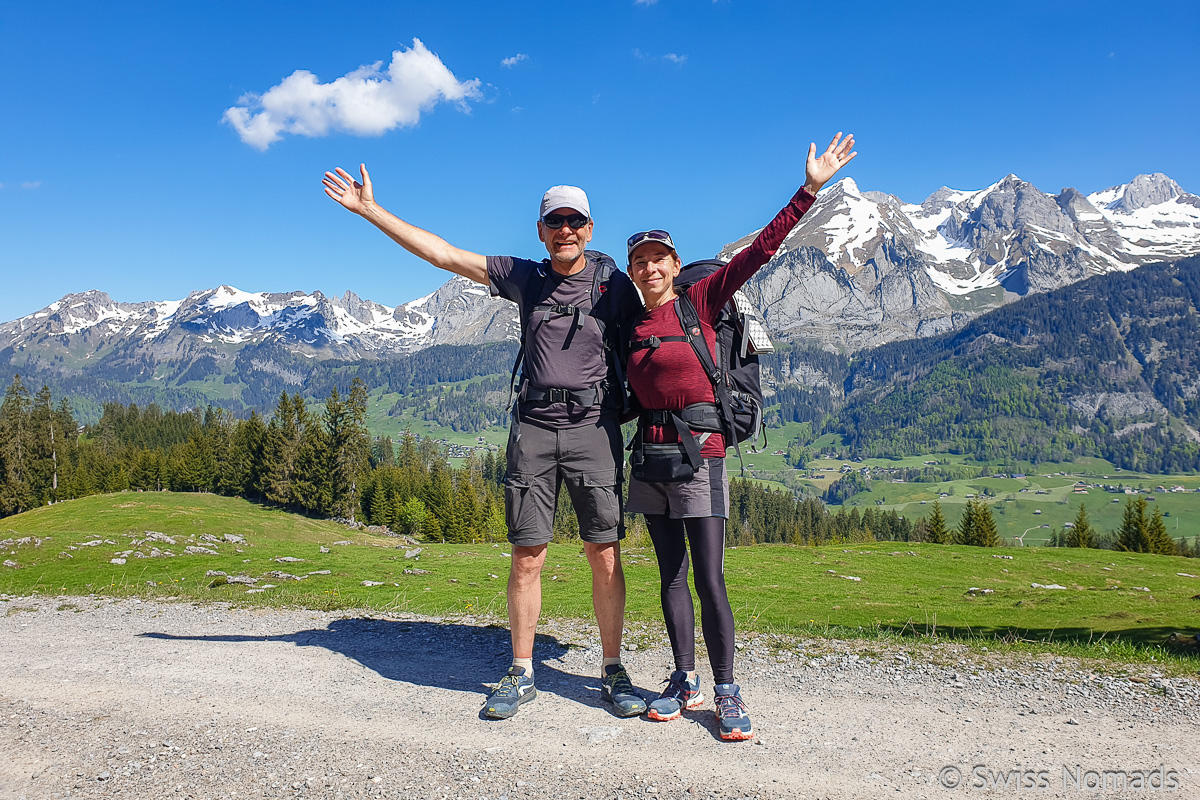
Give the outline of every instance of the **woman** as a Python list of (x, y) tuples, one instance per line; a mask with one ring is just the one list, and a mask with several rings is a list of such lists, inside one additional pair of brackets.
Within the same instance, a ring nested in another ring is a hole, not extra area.
[[(734, 625), (723, 576), (723, 555), (729, 493), (724, 459), (727, 442), (721, 431), (713, 386), (680, 322), (679, 295), (672, 284), (682, 265), (670, 235), (659, 229), (634, 234), (628, 241), (629, 272), (647, 307), (633, 329), (628, 381), (644, 411), (639, 420), (639, 436), (656, 454), (643, 458), (635, 453), (635, 473), (630, 482), (628, 512), (644, 514), (660, 566), (662, 606), (676, 666), (659, 698), (651, 703), (647, 715), (654, 720), (674, 720), (703, 701), (695, 665), (694, 609), (687, 583), (690, 546), (703, 630), (713, 670), (716, 713), (722, 739), (747, 740), (754, 736), (747, 708), (733, 679)], [(840, 131), (820, 157), (810, 144), (804, 185), (748, 247), (723, 267), (685, 290), (700, 322), (699, 331), (710, 353), (715, 353), (714, 321), (735, 292), (771, 257), (829, 179), (855, 156), (853, 135), (842, 138)], [(689, 428), (681, 433), (693, 441), (681, 441), (677, 423)]]

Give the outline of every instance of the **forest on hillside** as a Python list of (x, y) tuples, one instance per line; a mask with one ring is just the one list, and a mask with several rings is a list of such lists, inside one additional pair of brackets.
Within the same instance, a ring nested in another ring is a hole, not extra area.
[(960, 330), (934, 337), (890, 343), (831, 367), (847, 399), (836, 409), (826, 390), (781, 392), (784, 419), (814, 421), (813, 409), (829, 410), (813, 428), (810, 441), (830, 432), (842, 436), (846, 452), (860, 456), (890, 457), (939, 452), (963, 454), (980, 461), (1069, 461), (1082, 456), (1100, 456), (1123, 468), (1160, 473), (1200, 471), (1200, 257), (1095, 277), (1050, 293), (1033, 295), (979, 317)]
[[(253, 413), (243, 420), (215, 406), (182, 412), (108, 402), (98, 423), (79, 427), (66, 400), (55, 400), (46, 386), (32, 396), (18, 375), (6, 390), (0, 410), (0, 515), (7, 516), (50, 503), (93, 494), (124, 491), (161, 491), (208, 492), (254, 499), (300, 513), (386, 526), (392, 532), (426, 539), (460, 542), (505, 540), (503, 449), (483, 448), (451, 467), (443, 442), (406, 433), (398, 439), (371, 437), (366, 427), (366, 387), (355, 379), (346, 395), (332, 387), (320, 411), (310, 410), (301, 395), (282, 393), (270, 418)], [(817, 544), (842, 541), (914, 540), (915, 525), (893, 512), (829, 511), (818, 499), (801, 500), (789, 493), (735, 478), (731, 487), (730, 541), (735, 544), (770, 542)], [(555, 521), (556, 540), (576, 540), (579, 525), (563, 491)], [(644, 535), (644, 521), (629, 515), (626, 525)]]

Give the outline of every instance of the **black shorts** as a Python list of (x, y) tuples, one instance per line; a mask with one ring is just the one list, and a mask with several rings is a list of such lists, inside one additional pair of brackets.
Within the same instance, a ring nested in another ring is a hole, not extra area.
[(621, 486), (623, 475), (623, 445), (619, 426), (615, 419), (606, 415), (597, 422), (555, 430), (525, 421), (519, 425), (519, 438), (510, 433), (505, 481), (506, 516), (509, 542), (519, 546), (535, 546), (549, 543), (553, 534), (553, 521), (559, 485), (565, 483), (579, 522), (581, 540), (593, 543), (611, 543), (625, 537)]

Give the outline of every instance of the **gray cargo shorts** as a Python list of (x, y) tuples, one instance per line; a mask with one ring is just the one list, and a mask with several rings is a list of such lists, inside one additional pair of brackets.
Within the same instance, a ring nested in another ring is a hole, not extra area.
[(724, 458), (704, 458), (703, 463), (690, 481), (678, 483), (652, 483), (630, 478), (628, 508), (630, 513), (665, 515), (673, 519), (701, 517), (711, 517), (728, 518), (729, 500), (729, 486)]
[(565, 483), (579, 522), (581, 540), (593, 543), (612, 543), (625, 537), (621, 487), (623, 476), (623, 445), (619, 424), (611, 417), (602, 417), (598, 422), (553, 430), (527, 421), (520, 422), (517, 441), (510, 430), (505, 481), (506, 516), (509, 542), (519, 546), (536, 546), (551, 542), (559, 486)]

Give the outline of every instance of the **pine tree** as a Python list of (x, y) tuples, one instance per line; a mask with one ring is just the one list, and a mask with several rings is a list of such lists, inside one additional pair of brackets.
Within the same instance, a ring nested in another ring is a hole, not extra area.
[(32, 507), (36, 500), (30, 481), (30, 450), (31, 428), (30, 423), (31, 401), (29, 394), (18, 374), (13, 379), (0, 406), (0, 459), (5, 471), (0, 476), (0, 512), (7, 514), (19, 513)]
[[(274, 414), (268, 426), (264, 449), (263, 478), (263, 495), (276, 504), (286, 505), (292, 502), (293, 484), (295, 476), (297, 454), (300, 444), (301, 424), (291, 397), (285, 391), (280, 397)], [(303, 411), (302, 401), (299, 409)]]
[(57, 498), (58, 480), (58, 465), (57, 443), (61, 438), (56, 429), (55, 413), (49, 388), (44, 384), (32, 401), (29, 414), (29, 436), (28, 469), (29, 483), (33, 504), (40, 505)]
[(935, 500), (926, 526), (925, 541), (929, 543), (938, 544), (945, 544), (950, 540), (951, 536), (948, 530), (945, 517), (940, 506), (940, 502)]
[(160, 463), (158, 451), (140, 448), (132, 453), (129, 473), (130, 488), (143, 491), (155, 491), (161, 488)]
[(1140, 496), (1129, 499), (1125, 506), (1122, 525), (1118, 533), (1116, 549), (1125, 551), (1142, 553), (1151, 551), (1146, 513), (1147, 501)]
[(395, 454), (393, 442), (391, 437), (381, 436), (376, 438), (372, 441), (371, 448), (371, 460), (373, 466), (385, 466), (390, 467), (395, 465)]
[(329, 486), (333, 514), (354, 520), (360, 505), (359, 483), (370, 462), (370, 438), (366, 425), (367, 393), (363, 381), (355, 378), (350, 393), (343, 401), (335, 386), (326, 402), (324, 415), (329, 451)]
[(1147, 534), (1149, 546), (1149, 552), (1162, 555), (1176, 555), (1176, 544), (1167, 531), (1163, 513), (1157, 504), (1147, 525)]
[(175, 463), (172, 488), (178, 491), (203, 492), (211, 491), (216, 477), (216, 461), (206, 437), (201, 433), (197, 433), (181, 449)]
[(1093, 548), (1097, 547), (1097, 535), (1090, 523), (1085, 504), (1081, 503), (1072, 527), (1065, 535), (1065, 547), (1076, 547)]
[(977, 501), (975, 508), (975, 519), (973, 527), (974, 545), (982, 547), (999, 547), (1002, 543), (992, 512), (991, 507), (982, 501)]
[(293, 398), (293, 405), (300, 428), (300, 440), (296, 451), (295, 470), (290, 501), (294, 505), (311, 514), (324, 515), (333, 513), (330, 480), (331, 473), (329, 437), (323, 426), (304, 409), (301, 397), (297, 393)]
[(953, 543), (961, 545), (975, 545), (975, 500), (968, 500), (958, 527), (954, 536)]
[(267, 427), (258, 413), (254, 411), (249, 418), (236, 424), (233, 433), (229, 461), (236, 492), (245, 495), (261, 495), (262, 491), (267, 433)]
[(427, 482), (423, 488), (420, 496), (429, 513), (429, 518), (425, 523), (431, 527), (436, 523), (439, 539), (445, 534), (451, 521), (454, 491), (448, 469), (440, 459), (431, 464)]

